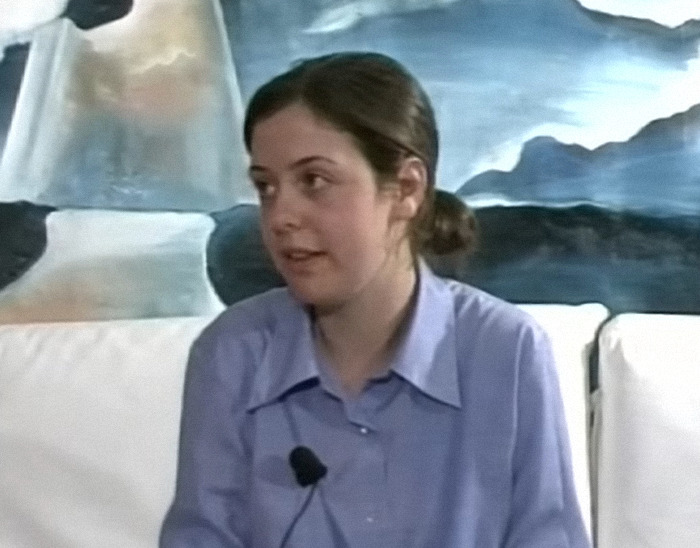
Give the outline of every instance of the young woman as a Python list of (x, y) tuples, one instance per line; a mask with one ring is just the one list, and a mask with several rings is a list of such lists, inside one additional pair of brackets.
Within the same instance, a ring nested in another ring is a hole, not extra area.
[[(176, 495), (161, 532), (161, 547), (420, 547), (583, 547), (588, 545), (574, 491), (568, 444), (555, 369), (546, 335), (530, 318), (513, 306), (472, 287), (436, 277), (421, 259), (421, 252), (451, 252), (473, 242), (473, 223), (463, 209), (434, 204), (438, 139), (431, 105), (417, 81), (396, 61), (375, 53), (344, 53), (308, 60), (264, 85), (251, 100), (245, 122), (245, 141), (251, 156), (250, 176), (260, 195), (261, 225), (265, 245), (287, 285), (234, 305), (205, 330), (192, 348), (186, 379)], [(288, 463), (290, 452), (300, 446), (309, 448), (301, 462)]]

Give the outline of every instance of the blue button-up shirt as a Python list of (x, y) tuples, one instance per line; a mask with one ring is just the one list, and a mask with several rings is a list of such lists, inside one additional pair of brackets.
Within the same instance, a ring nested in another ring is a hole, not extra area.
[(558, 383), (549, 343), (543, 330), (521, 310), (470, 286), (438, 278), (423, 264), (420, 269), (416, 303), (404, 336), (390, 364), (389, 372), (371, 380), (359, 397), (343, 398), (337, 379), (315, 350), (311, 317), (286, 289), (277, 289), (233, 305), (205, 330), (192, 348), (186, 377), (176, 494), (161, 531), (161, 548), (226, 547), (277, 548), (310, 489), (298, 486), (288, 462), (289, 451), (299, 445), (309, 446), (329, 469), (294, 529), (287, 546), (302, 547), (404, 548), (589, 547), (574, 489), (568, 441)]

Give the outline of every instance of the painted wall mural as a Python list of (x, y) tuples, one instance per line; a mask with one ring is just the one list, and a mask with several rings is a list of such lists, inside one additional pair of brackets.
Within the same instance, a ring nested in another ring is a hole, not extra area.
[(300, 0), (291, 3), (276, 0), (135, 0), (133, 9), (125, 18), (85, 32), (64, 18), (46, 22), (30, 33), (0, 32), (0, 141), (0, 322), (122, 318), (214, 313), (227, 304), (281, 282), (263, 252), (257, 227), (257, 209), (244, 175), (246, 160), (240, 141), (241, 109), (257, 86), (300, 59), (338, 50), (376, 50), (395, 56), (420, 78), (433, 100), (442, 135), (438, 185), (455, 193), (474, 209), (480, 224), (481, 244), (474, 257), (427, 258), (439, 272), (470, 282), (514, 302), (602, 302), (615, 311), (700, 312), (700, 4), (687, 0)]

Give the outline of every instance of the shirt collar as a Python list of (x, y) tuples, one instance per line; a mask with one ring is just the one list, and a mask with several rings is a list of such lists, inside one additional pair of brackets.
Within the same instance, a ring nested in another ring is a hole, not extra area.
[[(434, 399), (456, 407), (461, 407), (457, 367), (454, 307), (452, 295), (445, 282), (436, 276), (422, 260), (418, 268), (418, 291), (414, 308), (403, 339), (400, 343), (391, 363), (391, 370), (421, 391)], [(310, 314), (287, 292), (283, 292), (284, 298), (276, 315), (278, 323), (275, 334), (270, 340), (257, 372), (253, 389), (247, 407), (249, 411), (273, 401), (299, 384), (319, 378), (319, 368), (314, 347)]]
[(397, 374), (430, 397), (455, 407), (462, 407), (458, 379), (454, 303), (452, 293), (446, 283), (432, 272), (425, 262), (420, 261), (418, 271), (418, 290), (415, 306), (404, 337), (397, 350), (391, 368)]
[(304, 307), (294, 299), (288, 291), (283, 291), (283, 298), (277, 307), (275, 316), (277, 324), (264, 353), (256, 374), (253, 389), (246, 408), (249, 411), (272, 402), (296, 386), (307, 381), (318, 378), (319, 372), (313, 343), (311, 319)]

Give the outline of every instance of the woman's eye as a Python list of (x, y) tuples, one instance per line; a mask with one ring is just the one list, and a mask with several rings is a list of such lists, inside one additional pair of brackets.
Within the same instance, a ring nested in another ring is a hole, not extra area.
[(253, 184), (260, 198), (268, 198), (273, 195), (275, 190), (273, 185), (264, 181), (254, 180)]
[(322, 189), (328, 184), (328, 180), (324, 177), (315, 173), (311, 173), (304, 176), (304, 184), (307, 189), (311, 191), (317, 191)]

